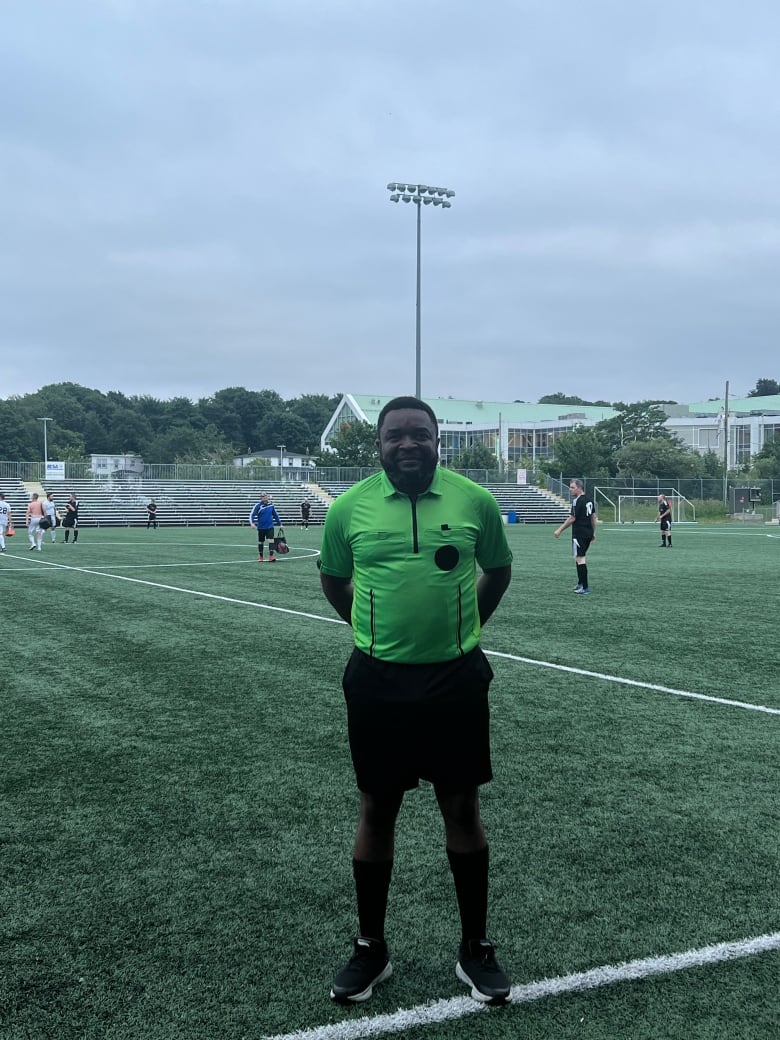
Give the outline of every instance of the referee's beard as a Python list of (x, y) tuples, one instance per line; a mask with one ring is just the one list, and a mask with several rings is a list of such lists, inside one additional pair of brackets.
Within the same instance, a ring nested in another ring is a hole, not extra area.
[(438, 463), (438, 459), (430, 463), (426, 460), (420, 460), (416, 468), (401, 467), (395, 462), (390, 463), (385, 460), (380, 451), (380, 461), (390, 481), (397, 490), (411, 497), (421, 494), (427, 490), (431, 483)]

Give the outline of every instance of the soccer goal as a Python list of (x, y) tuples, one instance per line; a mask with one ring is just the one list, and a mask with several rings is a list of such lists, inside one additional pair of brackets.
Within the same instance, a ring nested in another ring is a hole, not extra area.
[(677, 492), (673, 491), (635, 492), (620, 494), (617, 498), (617, 522), (622, 524), (629, 523), (654, 523), (658, 514), (658, 494), (663, 493), (670, 503), (673, 524), (696, 523), (695, 510), (693, 503)]

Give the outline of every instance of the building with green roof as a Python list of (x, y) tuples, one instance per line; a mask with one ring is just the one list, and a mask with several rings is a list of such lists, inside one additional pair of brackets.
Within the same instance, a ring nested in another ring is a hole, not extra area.
[[(445, 465), (474, 444), (484, 443), (503, 465), (512, 468), (528, 461), (553, 455), (556, 438), (580, 426), (590, 427), (619, 413), (609, 406), (547, 404), (454, 399), (449, 398), (424, 398), (437, 416), (440, 432), (440, 458)], [(744, 464), (770, 440), (780, 434), (780, 400), (779, 396), (729, 399), (727, 417), (725, 398), (685, 405), (662, 404), (668, 416), (667, 427), (685, 445), (701, 453), (712, 451), (723, 455), (724, 436), (729, 438), (729, 469)], [(321, 437), (321, 448), (330, 448), (331, 439), (345, 423), (360, 421), (375, 425), (382, 408), (393, 397), (389, 395), (344, 394)]]

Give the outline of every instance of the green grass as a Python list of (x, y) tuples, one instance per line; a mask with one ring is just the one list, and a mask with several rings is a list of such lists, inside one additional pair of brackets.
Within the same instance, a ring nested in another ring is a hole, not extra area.
[[(388, 924), (396, 975), (361, 1009), (335, 1008), (326, 997), (331, 975), (346, 956), (355, 925), (350, 859), (357, 805), (345, 733), (340, 678), (351, 644), (348, 628), (305, 615), (336, 619), (320, 594), (314, 554), (320, 531), (287, 531), (294, 552), (273, 566), (255, 564), (252, 535), (245, 529), (83, 530), (79, 543), (28, 554), (23, 531), (0, 560), (4, 648), (0, 842), (0, 1035), (11, 1040), (239, 1040), (323, 1027), (465, 994), (453, 971), (458, 922), (438, 814), (429, 787), (409, 795), (402, 810)], [(577, 671), (491, 656), (496, 678), (491, 692), (495, 781), (483, 790), (483, 808), (491, 843), (491, 932), (515, 984), (779, 931), (777, 774), (780, 716), (608, 680), (606, 675), (780, 710), (777, 622), (780, 531), (769, 527), (676, 527), (672, 552), (659, 550), (657, 528), (603, 525), (589, 557), (591, 597), (570, 595), (576, 577), (567, 539), (554, 540), (551, 527), (508, 527), (515, 556), (513, 585), (484, 634), (485, 649)], [(401, 1033), (413, 1038), (672, 1038), (771, 1037), (780, 1021), (779, 952), (552, 997)]]

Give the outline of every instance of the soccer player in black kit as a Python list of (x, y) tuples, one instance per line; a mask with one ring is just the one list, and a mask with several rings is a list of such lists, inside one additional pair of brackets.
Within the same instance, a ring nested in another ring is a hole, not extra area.
[(672, 515), (671, 504), (667, 498), (661, 493), (658, 497), (658, 513), (656, 520), (660, 522), (661, 542), (659, 547), (672, 547)]
[(596, 538), (596, 510), (594, 502), (585, 493), (583, 482), (578, 478), (573, 478), (568, 486), (572, 496), (570, 516), (555, 530), (554, 535), (557, 539), (567, 528), (572, 527), (572, 553), (575, 559), (577, 574), (577, 584), (572, 591), (577, 594), (586, 595), (590, 593), (588, 582), (588, 571), (586, 561), (586, 554), (590, 545)]

